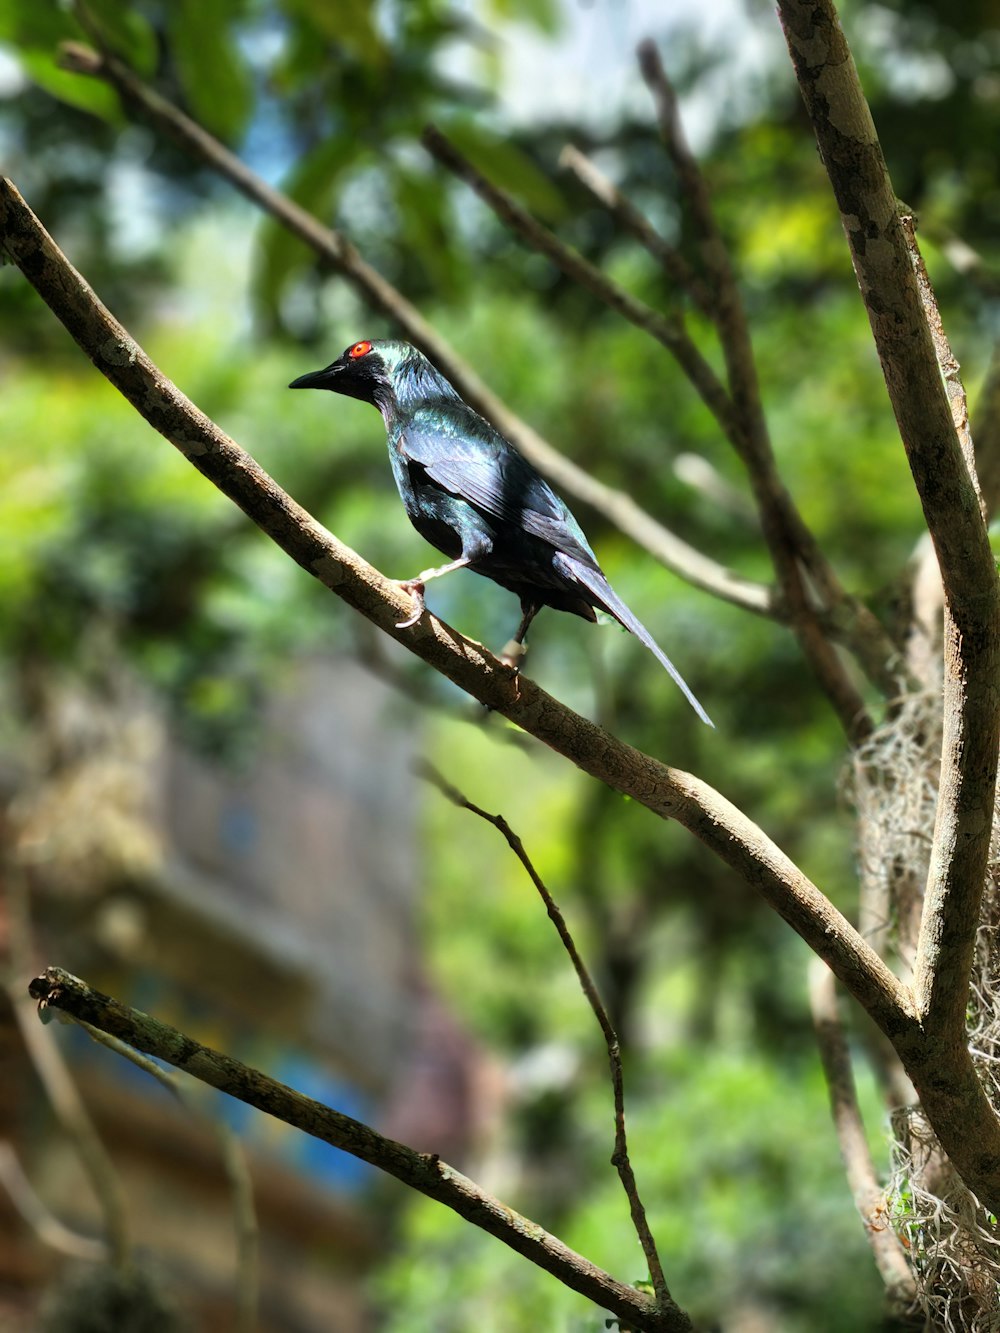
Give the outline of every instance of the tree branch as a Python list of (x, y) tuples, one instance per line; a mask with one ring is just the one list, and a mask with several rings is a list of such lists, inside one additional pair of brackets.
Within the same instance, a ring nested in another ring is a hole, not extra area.
[(101, 372), (166, 439), (255, 522), (289, 556), (361, 614), (461, 688), (599, 780), (632, 797), (658, 815), (681, 823), (754, 886), (831, 967), (889, 1035), (897, 1037), (913, 1025), (907, 992), (846, 919), (758, 827), (706, 782), (645, 755), (577, 714), (429, 613), (409, 630), (396, 624), (412, 611), (411, 598), (331, 534), (285, 493), (263, 469), (171, 383), (106, 309), (58, 249), (10, 182), (0, 178), (0, 243)]
[(634, 1227), (644, 1254), (659, 1308), (668, 1308), (672, 1300), (628, 1154), (624, 1107), (624, 1080), (619, 1039), (588, 968), (581, 957), (560, 909), (529, 858), (520, 839), (502, 816), (492, 815), (470, 801), (444, 778), (427, 762), (417, 770), (455, 805), (480, 817), (499, 831), (525, 870), (540, 896), (574, 968), (582, 989), (602, 1031), (607, 1049), (612, 1083), (615, 1125), (615, 1143), (611, 1161), (618, 1171), (629, 1205)]
[(911, 213), (899, 212), (900, 222), (915, 279), (923, 313), (930, 334), (938, 368), (944, 384), (955, 432), (959, 442), (968, 476), (979, 500), (980, 513), (985, 523), (986, 514), (976, 469), (975, 453), (970, 426), (967, 398), (958, 363), (946, 334), (929, 275), (916, 236), (916, 219)]
[[(71, 1144), (96, 1199), (107, 1240), (100, 1245), (106, 1259), (118, 1273), (127, 1269), (133, 1258), (124, 1190), (120, 1177), (96, 1127), (60, 1049), (50, 1033), (39, 1028), (23, 990), (23, 978), (32, 967), (27, 884), (19, 868), (10, 864), (3, 866), (9, 917), (9, 958), (0, 979), (9, 996), (25, 1050), (60, 1127)], [(32, 1211), (30, 1185), (18, 1204)], [(35, 1219), (44, 1225), (50, 1238), (58, 1234), (46, 1225), (41, 1213)], [(18, 1182), (13, 1174), (7, 1181), (16, 1193)]]
[(671, 353), (727, 437), (739, 448), (741, 426), (727, 391), (688, 333), (682, 316), (677, 312), (666, 316), (634, 297), (533, 217), (506, 191), (493, 184), (433, 125), (423, 131), (422, 142), (435, 159), (466, 184), (513, 230), (532, 248), (548, 256), (567, 277), (593, 294), (611, 309), (655, 339)]
[(678, 821), (753, 886), (831, 968), (892, 1041), (923, 1099), (925, 1109), (960, 1174), (991, 1210), (1000, 1214), (1000, 1127), (979, 1083), (966, 1048), (927, 1042), (914, 1013), (910, 994), (837, 909), (750, 819), (701, 779), (652, 759), (577, 714), (429, 613), (408, 630), (396, 624), (413, 609), (410, 598), (315, 521), (155, 367), (58, 250), (10, 182), (0, 179), (0, 249), (13, 259), (100, 370), (157, 430), (289, 555), (348, 604), (464, 690), (573, 762), (583, 771), (636, 800), (661, 817)]
[(96, 990), (60, 968), (51, 967), (30, 983), (29, 992), (43, 1010), (52, 1007), (182, 1070), (201, 1081), (361, 1159), (450, 1208), (589, 1299), (646, 1333), (688, 1333), (691, 1321), (675, 1305), (658, 1312), (649, 1297), (607, 1275), (538, 1226), (490, 1196), (435, 1155), (423, 1154), (375, 1132), (368, 1126), (307, 1097), (228, 1056), (200, 1044), (191, 1037)]
[(77, 1017), (76, 1022), (95, 1041), (132, 1063), (160, 1083), (193, 1119), (201, 1122), (218, 1141), (224, 1173), (229, 1187), (233, 1213), (233, 1227), (236, 1258), (235, 1333), (254, 1333), (258, 1320), (259, 1288), (259, 1229), (253, 1193), (253, 1183), (241, 1138), (231, 1127), (201, 1106), (172, 1071), (168, 1071), (121, 1039)]
[(642, 508), (630, 496), (597, 480), (556, 450), (488, 388), (469, 365), (404, 296), (363, 259), (354, 245), (338, 232), (327, 228), (286, 196), (265, 183), (223, 145), (110, 54), (100, 55), (79, 43), (63, 43), (60, 62), (74, 72), (103, 79), (113, 86), (128, 106), (135, 107), (197, 159), (224, 178), (333, 267), (363, 296), (364, 300), (389, 317), (415, 345), (421, 348), (474, 408), (491, 421), (560, 491), (595, 510), (677, 576), (718, 598), (780, 622), (786, 615), (773, 589), (740, 576), (689, 545)]
[[(756, 496), (759, 510), (784, 511), (783, 523), (794, 536), (785, 543), (801, 554), (818, 584), (829, 609), (822, 610), (807, 603), (806, 612), (817, 620), (824, 636), (847, 643), (869, 677), (888, 698), (898, 695), (905, 673), (899, 653), (878, 620), (864, 603), (846, 593), (782, 487), (775, 488), (776, 472), (757, 387), (752, 348), (743, 305), (727, 251), (716, 224), (706, 181), (684, 138), (673, 91), (654, 45), (645, 42), (639, 50), (641, 67), (657, 102), (662, 131), (679, 174), (686, 201), (694, 208), (713, 276), (711, 291), (678, 251), (664, 240), (648, 220), (580, 151), (567, 144), (559, 159), (616, 221), (658, 259), (670, 278), (689, 295), (700, 312), (716, 325), (726, 354), (730, 389), (743, 385), (746, 425), (759, 436), (750, 478), (772, 479)], [(796, 575), (790, 597), (787, 589), (782, 600), (791, 621), (792, 598), (800, 605), (805, 594)], [(857, 695), (846, 701), (846, 709), (857, 705)], [(834, 664), (833, 676), (841, 674)]]
[(811, 604), (781, 517), (792, 504), (779, 478), (771, 457), (768, 467), (763, 466), (761, 452), (747, 433), (744, 410), (733, 400), (689, 336), (680, 314), (665, 316), (630, 295), (521, 207), (511, 196), (488, 180), (433, 126), (424, 131), (423, 142), (433, 156), (473, 189), (527, 244), (551, 258), (565, 274), (638, 327), (648, 333), (670, 351), (749, 470), (761, 515), (763, 528), (790, 612), (790, 622), (806, 655), (849, 737), (860, 740), (874, 729), (861, 696), (848, 677)]
[(13, 1145), (5, 1140), (0, 1140), (0, 1185), (21, 1218), (42, 1243), (73, 1259), (99, 1264), (107, 1260), (108, 1248), (104, 1242), (80, 1234), (67, 1227), (48, 1207), (36, 1192), (21, 1165)]
[(817, 587), (822, 601), (848, 619), (854, 628), (850, 646), (868, 676), (889, 699), (899, 695), (905, 674), (899, 652), (876, 617), (862, 601), (848, 595), (798, 510), (778, 471), (762, 403), (751, 336), (740, 288), (727, 245), (718, 226), (708, 183), (687, 141), (675, 93), (654, 42), (641, 42), (638, 53), (641, 72), (653, 97), (664, 144), (677, 173), (681, 194), (692, 218), (702, 260), (713, 296), (711, 317), (717, 329), (725, 361), (728, 387), (742, 426), (743, 448), (739, 450), (755, 495), (765, 535), (802, 649), (845, 723), (849, 737), (871, 730), (864, 723), (851, 725), (859, 701), (821, 626), (798, 567), (800, 561)]
[(948, 1078), (933, 1074), (933, 1058), (966, 1060), (965, 1009), (993, 817), (1000, 723), (1000, 588), (975, 485), (954, 424), (885, 161), (851, 54), (831, 0), (779, 0), (779, 10), (796, 73), (840, 211), (897, 423), (939, 563), (949, 613), (945, 638), (944, 732), (937, 818), (915, 972), (915, 998), (927, 1034), (924, 1068), (909, 1071), (938, 1134), (960, 1172), (967, 1149), (953, 1116), (974, 1110), (982, 1124), (989, 1102), (962, 1077), (968, 1099), (959, 1106)]
[(714, 297), (680, 252), (666, 241), (641, 211), (581, 152), (570, 143), (562, 149), (559, 160), (560, 167), (569, 170), (598, 203), (611, 214), (621, 228), (641, 244), (660, 264), (670, 281), (687, 294), (701, 314), (710, 320), (714, 319)]
[(813, 960), (809, 972), (809, 992), (811, 1013), (831, 1105), (831, 1112), (850, 1189), (862, 1219), (875, 1262), (893, 1305), (906, 1307), (912, 1304), (916, 1290), (913, 1275), (902, 1247), (885, 1213), (885, 1191), (879, 1184), (858, 1102), (850, 1053), (838, 1004), (835, 977), (821, 961)]

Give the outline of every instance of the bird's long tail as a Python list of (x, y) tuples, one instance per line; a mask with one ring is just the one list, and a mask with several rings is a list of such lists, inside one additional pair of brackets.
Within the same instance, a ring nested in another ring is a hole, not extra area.
[(559, 552), (555, 559), (563, 565), (564, 571), (585, 588), (599, 608), (604, 609), (648, 648), (676, 683), (700, 719), (712, 728), (714, 724), (675, 666), (661, 649), (648, 631), (614, 591), (600, 570)]

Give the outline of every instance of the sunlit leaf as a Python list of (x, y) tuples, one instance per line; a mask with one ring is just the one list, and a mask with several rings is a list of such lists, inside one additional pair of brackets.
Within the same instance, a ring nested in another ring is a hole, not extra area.
[(59, 100), (92, 114), (107, 122), (116, 123), (124, 120), (117, 94), (100, 79), (84, 77), (59, 68), (50, 50), (23, 48), (18, 53), (18, 58), (27, 75), (43, 90)]
[(342, 47), (360, 60), (378, 65), (383, 63), (388, 54), (375, 22), (375, 5), (372, 0), (283, 0), (283, 7), (292, 19), (311, 28), (316, 36), (334, 45)]
[(557, 32), (560, 26), (561, 12), (557, 0), (489, 0), (488, 11), (498, 21), (517, 21), (530, 24), (551, 36)]

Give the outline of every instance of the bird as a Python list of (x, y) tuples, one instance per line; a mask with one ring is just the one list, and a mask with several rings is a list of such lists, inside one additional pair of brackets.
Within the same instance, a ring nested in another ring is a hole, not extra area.
[(464, 401), (454, 387), (419, 350), (404, 341), (365, 338), (352, 344), (328, 367), (299, 376), (288, 388), (330, 390), (375, 406), (384, 418), (392, 470), (406, 513), (418, 533), (449, 560), (399, 584), (414, 598), (415, 612), (396, 628), (412, 627), (424, 613), (424, 592), (427, 582), (466, 567), (519, 596), (522, 619), (503, 656), (513, 666), (524, 652), (526, 631), (543, 605), (596, 621), (596, 608), (607, 613), (643, 643), (671, 676), (703, 723), (714, 725), (684, 679), (647, 630), (611, 587), (577, 520), (532, 464), (493, 426)]

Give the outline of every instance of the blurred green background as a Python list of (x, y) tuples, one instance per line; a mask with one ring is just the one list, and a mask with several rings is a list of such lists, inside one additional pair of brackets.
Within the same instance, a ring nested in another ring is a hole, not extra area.
[[(769, 569), (740, 466), (666, 352), (525, 250), (418, 146), (421, 127), (435, 120), (497, 181), (644, 301), (668, 308), (678, 300), (652, 259), (623, 236), (556, 165), (565, 141), (587, 150), (675, 242), (686, 243), (683, 209), (632, 54), (639, 37), (655, 37), (672, 74), (742, 281), (775, 449), (787, 484), (844, 581), (893, 624), (921, 522), (832, 200), (770, 6), (613, 3), (266, 0), (91, 2), (92, 16), (122, 55), (265, 176), (355, 241), (521, 415), (561, 450), (726, 565), (767, 582)], [(691, 840), (488, 719), (418, 662), (390, 653), (393, 700), (386, 718), (472, 800), (508, 818), (563, 908), (608, 999), (625, 1047), (631, 1153), (674, 1296), (708, 1328), (841, 1331), (882, 1328), (880, 1288), (838, 1159), (806, 1008), (806, 947), (742, 884)], [(96, 688), (112, 659), (156, 693), (182, 743), (223, 771), (254, 766), (261, 702), (290, 661), (314, 654), (370, 659), (377, 650), (361, 622), (268, 543), (100, 379), (14, 268), (0, 270), (0, 746), (9, 761), (8, 799), (17, 801), (50, 679)], [(412, 576), (429, 558), (396, 498), (376, 414), (346, 399), (285, 393), (287, 381), (334, 358), (351, 340), (396, 332), (293, 240), (139, 119), (128, 120), (107, 87), (57, 69), (57, 43), (87, 37), (66, 7), (0, 0), (0, 153), (5, 169), (73, 261), (166, 374), (334, 532), (390, 576)], [(625, 1281), (645, 1276), (610, 1156), (613, 1125), (603, 1042), (530, 884), (495, 832), (404, 774), (415, 812), (416, 936), (421, 964), (447, 1008), (504, 1075), (505, 1093), (489, 1134), (487, 1186)], [(653, 755), (706, 777), (761, 824), (847, 914), (855, 902), (851, 808), (840, 792), (844, 739), (786, 630), (692, 591), (583, 506), (574, 506), (610, 578), (677, 663), (719, 728), (702, 729), (655, 660), (624, 634), (547, 612), (533, 628), (528, 672), (550, 691)], [(899, 196), (918, 209), (927, 263), (973, 402), (996, 336), (1000, 221), (1000, 12), (984, 1), (850, 3), (841, 7)], [(582, 1300), (433, 1203), (393, 1196), (392, 1222), (365, 1277), (368, 1320), (387, 1332), (601, 1328), (603, 1320)], [(498, 648), (517, 623), (511, 596), (464, 573), (432, 587), (431, 608), (468, 635)], [(887, 1162), (887, 1128), (862, 1062), (858, 1072), (877, 1160)], [(690, 322), (713, 365), (720, 359), (706, 328)], [(711, 487), (691, 472), (690, 454), (708, 462)], [(957, 266), (959, 240), (979, 258)]]

